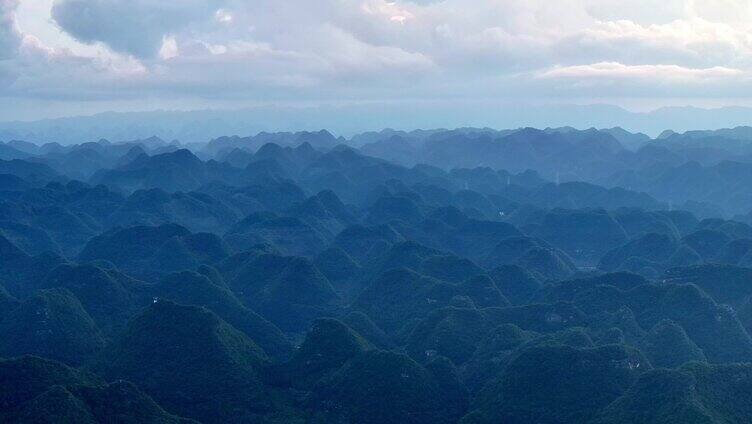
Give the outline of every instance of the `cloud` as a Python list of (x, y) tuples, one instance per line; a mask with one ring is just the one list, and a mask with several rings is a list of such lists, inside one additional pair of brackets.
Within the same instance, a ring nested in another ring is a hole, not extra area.
[(642, 79), (650, 81), (665, 81), (686, 83), (733, 78), (745, 75), (744, 71), (723, 67), (717, 67), (701, 69), (688, 68), (675, 65), (626, 65), (615, 62), (605, 62), (588, 65), (559, 67), (543, 72), (539, 77), (544, 78), (593, 79)]
[(19, 0), (0, 0), (0, 60), (7, 59), (14, 57), (20, 44), (21, 38), (15, 23), (15, 11), (19, 4)]
[(159, 54), (165, 36), (193, 25), (212, 20), (216, 12), (224, 2), (220, 0), (193, 0), (171, 1), (131, 0), (56, 0), (52, 8), (52, 17), (62, 29), (84, 43), (102, 42), (114, 50), (143, 58), (150, 58)]
[(718, 65), (738, 65), (747, 60), (752, 50), (747, 31), (724, 23), (716, 23), (697, 18), (686, 20), (677, 20), (666, 24), (640, 25), (634, 22), (622, 20), (618, 21), (600, 22), (562, 39), (560, 52), (573, 58), (577, 56), (576, 51), (587, 52), (578, 56), (585, 61), (618, 61), (633, 64), (656, 63), (670, 63), (690, 67), (712, 67)]
[(650, 93), (670, 86), (672, 97), (733, 93), (752, 97), (749, 75), (752, 70), (752, 10), (746, 0), (570, 0), (562, 3), (545, 0), (227, 0), (51, 0), (50, 16), (41, 16), (30, 28), (53, 26), (49, 31), (27, 32), (14, 23), (13, 15), (19, 0), (0, 0), (0, 57), (10, 58), (0, 62), (0, 95), (90, 99), (122, 98), (185, 99), (208, 104), (224, 99), (325, 101), (330, 100), (388, 100), (509, 96), (515, 98), (558, 96), (630, 96), (632, 92)]

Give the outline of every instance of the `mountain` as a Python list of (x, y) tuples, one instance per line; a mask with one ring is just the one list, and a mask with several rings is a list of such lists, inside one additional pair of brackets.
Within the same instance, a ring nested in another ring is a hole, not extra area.
[(229, 229), (224, 238), (228, 245), (237, 251), (243, 251), (257, 244), (266, 243), (271, 245), (281, 252), (289, 255), (308, 256), (314, 256), (325, 248), (327, 244), (326, 236), (300, 219), (291, 217), (280, 217), (272, 213), (254, 213), (245, 218)]
[(1, 234), (0, 235), (0, 279), (3, 283), (4, 288), (12, 295), (16, 297), (26, 297), (33, 293), (35, 289), (40, 288), (40, 282), (43, 281), (47, 273), (57, 266), (66, 262), (66, 260), (57, 255), (49, 253), (32, 256), (28, 255), (13, 243)]
[(0, 386), (9, 390), (0, 390), (0, 402), (3, 406), (0, 416), (3, 422), (14, 423), (59, 422), (93, 423), (110, 422), (125, 422), (149, 424), (188, 424), (196, 422), (178, 417), (166, 412), (150, 398), (132, 384), (122, 381), (106, 384), (94, 375), (71, 368), (57, 362), (36, 357), (25, 356), (20, 358), (0, 360)]
[(310, 388), (320, 380), (330, 375), (341, 367), (349, 360), (368, 350), (373, 349), (372, 345), (365, 339), (342, 322), (331, 318), (323, 318), (315, 321), (306, 337), (289, 362), (277, 368), (278, 378), (287, 385), (302, 388)]
[(353, 358), (332, 376), (319, 382), (309, 405), (317, 411), (315, 415), (329, 421), (334, 420), (364, 423), (450, 423), (455, 421), (463, 414), (466, 400), (461, 398), (463, 392), (455, 393), (451, 387), (451, 380), (443, 382), (444, 376), (428, 367), (424, 368), (405, 356), (390, 352), (376, 351), (368, 351)]
[(518, 265), (543, 279), (563, 279), (569, 277), (575, 273), (577, 268), (571, 258), (564, 252), (551, 246), (543, 240), (526, 237), (511, 237), (500, 241), (483, 262), (486, 268), (491, 269), (511, 265)]
[(738, 393), (747, 392), (750, 388), (750, 370), (747, 364), (721, 365), (710, 365), (698, 363), (690, 363), (676, 370), (658, 369), (645, 373), (630, 390), (602, 411), (593, 422), (598, 423), (662, 423), (685, 422), (703, 423), (726, 422), (743, 422), (750, 419), (750, 412), (747, 406), (727, 397), (725, 393)]
[[(459, 285), (454, 285), (421, 275), (403, 268), (390, 270), (377, 277), (358, 297), (352, 306), (365, 313), (381, 328), (393, 337), (402, 338), (409, 336), (421, 318), (433, 311), (449, 306), (459, 298), (464, 298), (476, 304), (484, 306), (502, 306), (508, 303), (498, 291), (490, 279), (469, 280)], [(486, 300), (489, 293), (497, 295)]]
[(0, 125), (0, 140), (23, 139), (37, 143), (56, 140), (66, 144), (103, 137), (112, 140), (131, 140), (156, 135), (165, 140), (178, 139), (185, 142), (203, 142), (228, 134), (249, 134), (261, 131), (295, 131), (301, 128), (317, 129), (323, 126), (339, 133), (353, 134), (371, 129), (377, 130), (388, 126), (399, 129), (461, 126), (471, 122), (480, 127), (487, 125), (515, 128), (521, 125), (540, 126), (564, 126), (609, 128), (618, 126), (656, 136), (669, 127), (678, 132), (703, 128), (727, 128), (748, 123), (749, 108), (741, 107), (727, 107), (711, 109), (688, 107), (672, 107), (660, 108), (648, 113), (634, 113), (613, 105), (558, 105), (506, 104), (499, 102), (468, 104), (458, 108), (455, 100), (428, 105), (414, 102), (386, 105), (378, 103), (338, 105), (255, 107), (241, 109), (178, 111), (109, 112), (92, 115), (24, 122), (5, 122)]
[(617, 312), (625, 308), (634, 313), (634, 318), (640, 327), (649, 329), (665, 319), (672, 320), (683, 328), (689, 337), (704, 353), (708, 361), (715, 363), (734, 362), (745, 362), (752, 354), (752, 340), (732, 309), (717, 303), (695, 285), (664, 283), (639, 285), (630, 289), (621, 290), (612, 285), (599, 285), (589, 288), (570, 290), (566, 284), (561, 285), (548, 294), (548, 300), (569, 301), (593, 314), (601, 312)]
[(364, 260), (371, 259), (385, 251), (388, 246), (396, 242), (404, 240), (405, 239), (392, 228), (384, 225), (369, 227), (365, 227), (358, 225), (354, 225), (343, 230), (335, 239), (333, 244), (346, 252), (355, 259), (362, 263)]
[(19, 302), (16, 298), (9, 294), (4, 287), (0, 286), (0, 322), (12, 311), (18, 306)]
[(546, 214), (539, 220), (526, 223), (530, 228), (530, 234), (544, 240), (565, 252), (576, 261), (586, 264), (591, 264), (608, 251), (626, 242), (628, 238), (623, 228), (606, 210), (571, 210), (555, 209)]
[(51, 289), (60, 288), (70, 291), (81, 303), (83, 307), (96, 323), (98, 328), (102, 330), (105, 335), (109, 336), (119, 332), (130, 317), (136, 313), (145, 300), (144, 292), (147, 285), (115, 270), (101, 268), (94, 265), (59, 265), (48, 274), (43, 286)]
[(620, 144), (630, 149), (634, 150), (651, 141), (651, 137), (643, 133), (632, 133), (620, 127), (613, 127), (615, 128), (605, 129), (601, 130), (601, 131), (609, 134), (615, 138)]
[(546, 422), (573, 423), (589, 421), (604, 407), (626, 392), (642, 372), (650, 369), (650, 364), (636, 352), (620, 346), (608, 346), (589, 349), (578, 349), (567, 346), (538, 346), (524, 351), (514, 359), (498, 378), (485, 387), (474, 405), (479, 422)]
[(362, 288), (360, 283), (362, 268), (352, 257), (339, 247), (331, 247), (318, 254), (314, 259), (314, 263), (316, 267), (330, 282), (339, 295), (344, 299), (348, 300), (357, 295)]
[[(655, 233), (650, 233), (641, 237), (633, 239), (624, 245), (607, 252), (600, 260), (598, 268), (606, 272), (623, 271), (629, 271), (653, 277), (658, 275), (669, 266), (674, 264), (681, 265), (693, 262), (702, 262), (700, 256), (688, 245), (680, 245), (678, 240), (673, 239), (669, 236)], [(679, 254), (689, 259), (679, 260)], [(680, 248), (686, 249), (684, 253), (677, 252)]]
[(537, 333), (523, 330), (513, 324), (502, 324), (487, 332), (480, 340), (472, 356), (461, 368), (462, 380), (470, 392), (474, 395), (491, 379), (498, 375), (506, 366), (508, 361), (517, 349), (526, 345), (537, 337)]
[(392, 269), (406, 268), (426, 276), (432, 277), (440, 280), (456, 284), (461, 283), (470, 277), (483, 274), (484, 270), (470, 261), (451, 254), (423, 246), (415, 242), (409, 241), (395, 244), (379, 258), (371, 262), (369, 272), (373, 274), (379, 274)]
[(156, 154), (152, 156), (145, 154), (138, 156), (130, 162), (113, 169), (101, 169), (91, 176), (90, 181), (95, 184), (102, 184), (115, 187), (125, 192), (131, 192), (141, 189), (162, 189), (169, 192), (182, 191), (192, 191), (204, 185), (215, 181), (228, 182), (236, 181), (242, 177), (242, 171), (227, 164), (221, 164), (214, 161), (204, 162), (188, 149), (180, 149), (171, 152)]
[(489, 275), (493, 280), (496, 286), (513, 305), (519, 305), (528, 303), (541, 287), (541, 283), (538, 279), (525, 269), (518, 266), (510, 265), (506, 265), (495, 268), (490, 271)]
[(102, 349), (105, 343), (94, 321), (87, 313), (77, 298), (66, 289), (51, 289), (37, 292), (34, 296), (27, 299), (7, 315), (0, 325), (0, 356), (9, 357), (28, 355), (36, 355), (61, 361), (71, 365), (78, 366), (90, 359)]
[(655, 325), (648, 333), (641, 343), (641, 349), (646, 355), (655, 367), (666, 368), (675, 368), (687, 362), (696, 361), (705, 361), (705, 357), (703, 353), (688, 337), (682, 327), (671, 321), (665, 320)]
[[(752, 158), (747, 129), (664, 134), (659, 140), (609, 124), (605, 130), (564, 125), (497, 130), (489, 127), (419, 130), (385, 129), (344, 138), (327, 131), (240, 131), (260, 124), (238, 121), (236, 126), (206, 122), (202, 114), (171, 134), (142, 132), (157, 128), (145, 122), (124, 123), (108, 141), (85, 125), (41, 146), (20, 141), (0, 143), (0, 358), (0, 422), (267, 423), (578, 423), (663, 422), (733, 423), (750, 421), (748, 363), (752, 362), (752, 195)], [(208, 127), (227, 130), (196, 142)], [(73, 133), (89, 135), (68, 144)]]
[(204, 275), (189, 271), (184, 271), (166, 276), (150, 290), (154, 299), (165, 299), (185, 305), (192, 305), (199, 306), (209, 309), (235, 328), (243, 332), (271, 357), (279, 359), (286, 359), (292, 353), (292, 347), (278, 328), (254, 312), (244, 306), (236, 296), (226, 288), (217, 285)]
[(66, 179), (46, 165), (34, 162), (17, 159), (11, 160), (0, 160), (0, 174), (13, 175), (33, 185), (43, 185), (49, 182), (58, 181), (63, 181)]
[(256, 419), (271, 408), (270, 401), (258, 374), (266, 359), (262, 350), (246, 336), (206, 309), (193, 306), (182, 306), (166, 300), (159, 300), (130, 322), (124, 333), (109, 347), (107, 356), (102, 357), (95, 368), (109, 379), (124, 379), (133, 382), (168, 410), (206, 422), (245, 422)]
[(494, 326), (495, 323), (480, 311), (475, 309), (450, 307), (434, 311), (416, 326), (411, 333), (406, 346), (407, 353), (419, 363), (438, 355), (445, 356), (458, 366), (462, 365), (470, 359), (476, 350), (476, 342), (484, 338)]
[(304, 333), (316, 318), (334, 313), (339, 309), (340, 299), (331, 284), (309, 259), (268, 253), (261, 254), (237, 255), (219, 264), (220, 270), (224, 273), (230, 287), (244, 303), (280, 328), (285, 333)]
[(115, 228), (91, 239), (77, 257), (81, 261), (107, 260), (113, 263), (123, 270), (147, 279), (151, 279), (170, 272), (194, 268), (202, 264), (210, 264), (225, 258), (228, 254), (226, 247), (218, 236), (208, 233), (192, 233), (185, 228), (175, 224), (166, 224), (158, 226), (138, 226), (126, 228)]
[(139, 190), (131, 194), (107, 219), (108, 225), (125, 227), (137, 225), (149, 225), (153, 226), (171, 223), (176, 223), (197, 232), (209, 232), (220, 233), (233, 223), (238, 220), (237, 212), (229, 206), (207, 194), (195, 192), (181, 193), (169, 193), (159, 189), (151, 189), (149, 190)]

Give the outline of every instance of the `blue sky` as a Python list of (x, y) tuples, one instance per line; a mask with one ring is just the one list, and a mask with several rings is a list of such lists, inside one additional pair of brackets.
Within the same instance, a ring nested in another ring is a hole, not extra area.
[(724, 106), (752, 104), (752, 2), (745, 0), (465, 0), (404, 1), (355, 0), (0, 0), (0, 120), (28, 119), (119, 110), (230, 108), (259, 105), (377, 103), (474, 102), (611, 103), (639, 110), (668, 105)]

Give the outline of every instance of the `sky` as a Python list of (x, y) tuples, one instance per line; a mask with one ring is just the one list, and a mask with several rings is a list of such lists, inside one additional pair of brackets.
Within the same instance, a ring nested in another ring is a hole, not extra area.
[(699, 106), (752, 105), (752, 0), (739, 0), (170, 0), (0, 0), (0, 120), (24, 120), (107, 111), (221, 108), (273, 105), (422, 104), (431, 103), (484, 105), (488, 102), (559, 104), (609, 103), (639, 111), (662, 106)]

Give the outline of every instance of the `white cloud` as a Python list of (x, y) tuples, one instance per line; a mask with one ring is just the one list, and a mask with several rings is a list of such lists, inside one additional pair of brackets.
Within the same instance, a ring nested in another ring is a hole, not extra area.
[(178, 56), (179, 52), (176, 39), (173, 37), (163, 37), (162, 45), (159, 51), (159, 57), (166, 60), (171, 59)]
[(20, 35), (15, 24), (15, 12), (20, 0), (0, 0), (0, 60), (7, 59), (15, 56), (17, 49), (20, 44)]
[(591, 79), (595, 78), (616, 80), (621, 79), (642, 79), (647, 81), (685, 83), (697, 83), (709, 80), (725, 79), (744, 76), (746, 72), (736, 69), (718, 67), (699, 69), (688, 68), (675, 65), (626, 65), (615, 62), (603, 62), (595, 64), (553, 68), (540, 74), (539, 78)]
[(738, 95), (752, 96), (748, 76), (752, 70), (752, 5), (748, 0), (573, 0), (554, 2), (547, 0), (440, 0), (436, 1), (336, 0), (178, 0), (50, 0), (50, 14), (25, 14), (22, 29), (13, 18), (19, 0), (0, 0), (0, 57), (15, 57), (0, 66), (0, 94), (12, 92), (15, 96), (68, 96), (72, 98), (117, 98), (137, 95), (158, 97), (204, 99), (209, 103), (215, 99), (245, 97), (252, 99), (392, 99), (443, 96), (546, 96), (549, 92), (592, 95), (596, 86), (601, 97), (627, 93), (638, 84), (646, 92), (670, 83), (674, 96), (697, 95), (699, 88), (739, 82)]
[(56, 0), (52, 8), (52, 16), (57, 24), (72, 36), (85, 43), (102, 42), (114, 50), (144, 58), (149, 58), (157, 55), (161, 47), (163, 38), (171, 33), (180, 31), (192, 25), (210, 21), (216, 11), (224, 2), (220, 0), (192, 0), (170, 1), (140, 0)]
[(233, 19), (233, 15), (231, 13), (224, 9), (218, 9), (215, 13), (215, 19), (219, 22), (226, 24), (228, 24), (232, 23)]

